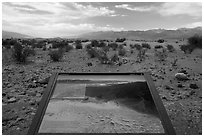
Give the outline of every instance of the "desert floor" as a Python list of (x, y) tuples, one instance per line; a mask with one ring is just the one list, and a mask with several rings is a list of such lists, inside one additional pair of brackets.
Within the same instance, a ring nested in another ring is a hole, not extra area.
[[(125, 58), (128, 60), (120, 66), (114, 65), (101, 64), (97, 58), (90, 58), (85, 49), (73, 50), (66, 52), (63, 58), (60, 62), (53, 62), (51, 61), (47, 51), (42, 51), (42, 49), (36, 49), (36, 55), (32, 57), (29, 57), (27, 64), (18, 64), (12, 61), (9, 61), (8, 53), (7, 51), (3, 51), (2, 80), (2, 130), (3, 134), (27, 134), (28, 129), (37, 110), (40, 101), (47, 84), (42, 81), (52, 75), (53, 72), (70, 72), (74, 73), (81, 72), (110, 72), (114, 73), (125, 72), (141, 72), (150, 71), (155, 85), (171, 120), (177, 134), (202, 134), (202, 51), (197, 49), (190, 54), (185, 54), (180, 50), (178, 45), (183, 43), (175, 43), (174, 41), (170, 41), (163, 44), (171, 44), (176, 48), (176, 52), (170, 53), (169, 51), (166, 61), (159, 62), (154, 54), (154, 46), (159, 44), (155, 42), (148, 42), (152, 47), (146, 54), (146, 59), (140, 63), (135, 62), (138, 51), (134, 50), (132, 54), (128, 50)], [(189, 80), (185, 81), (179, 81), (175, 78), (175, 74), (182, 70), (186, 70), (189, 76)], [(172, 68), (172, 62), (176, 57), (178, 60), (177, 65)], [(194, 89), (190, 88), (190, 84), (197, 84), (198, 88)], [(171, 90), (167, 87), (171, 87)]]

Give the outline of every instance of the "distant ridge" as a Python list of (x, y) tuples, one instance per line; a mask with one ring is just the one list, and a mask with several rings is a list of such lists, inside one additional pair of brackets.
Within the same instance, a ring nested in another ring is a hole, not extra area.
[(123, 38), (143, 40), (154, 40), (162, 38), (163, 39), (185, 39), (192, 36), (192, 35), (199, 34), (197, 35), (202, 35), (202, 27), (198, 27), (194, 28), (180, 28), (176, 30), (155, 29), (154, 29), (143, 31), (102, 31), (86, 33), (78, 36), (78, 38), (85, 39), (109, 39), (111, 40), (119, 38)]
[(19, 33), (15, 32), (3, 31), (2, 32), (2, 37), (3, 39), (10, 38), (33, 38), (30, 36)]

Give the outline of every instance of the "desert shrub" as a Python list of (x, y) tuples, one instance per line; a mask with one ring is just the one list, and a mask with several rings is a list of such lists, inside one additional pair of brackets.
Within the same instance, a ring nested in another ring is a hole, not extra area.
[(59, 49), (55, 50), (50, 50), (49, 53), (51, 60), (56, 61), (54, 62), (59, 61), (62, 59), (63, 55), (63, 50), (62, 49)]
[(111, 60), (110, 58), (111, 62), (115, 62), (119, 61), (119, 59), (118, 54), (114, 54), (111, 58)]
[(65, 52), (68, 52), (72, 50), (74, 48), (72, 46), (68, 44), (69, 45), (65, 46)]
[(175, 48), (171, 45), (168, 44), (167, 46), (167, 50), (170, 52), (174, 52), (175, 50)]
[(105, 46), (101, 48), (107, 53), (108, 52), (110, 47), (109, 46)]
[(137, 58), (137, 62), (140, 62), (145, 59), (146, 49), (145, 48), (141, 48), (138, 53)]
[(18, 41), (15, 39), (11, 39), (10, 41), (10, 45), (14, 45), (18, 44)]
[(65, 41), (59, 41), (61, 42), (57, 41), (54, 41), (52, 44), (52, 48), (56, 49), (57, 48), (65, 48), (66, 47), (68, 43)]
[(91, 46), (94, 47), (99, 47), (99, 42), (96, 40), (92, 40), (91, 42)]
[(82, 49), (82, 45), (80, 40), (76, 40), (75, 42), (76, 46), (76, 49)]
[(89, 42), (89, 40), (87, 38), (86, 40), (82, 40), (82, 42)]
[(108, 58), (107, 54), (103, 49), (99, 48), (95, 50), (96, 52), (96, 56), (100, 61), (102, 64), (109, 64), (110, 62), (109, 58)]
[(85, 47), (86, 47), (86, 50), (92, 48), (91, 44), (87, 44)]
[(171, 61), (172, 66), (177, 66), (177, 64), (176, 64), (178, 60), (176, 57), (173, 61), (172, 63)]
[(123, 48), (119, 48), (118, 54), (121, 56), (125, 56), (126, 52), (127, 51)]
[(115, 42), (124, 42), (126, 39), (127, 38), (117, 38)]
[(142, 46), (139, 44), (135, 44), (134, 46), (138, 51), (142, 49)]
[(161, 61), (165, 61), (168, 56), (167, 51), (165, 48), (162, 48), (162, 50), (155, 50), (155, 58), (156, 56), (158, 60)]
[(161, 45), (157, 45), (153, 48), (155, 49), (159, 49), (164, 47)]
[(107, 45), (102, 41), (101, 40), (98, 46), (99, 47), (105, 47)]
[(118, 48), (118, 44), (116, 43), (109, 43), (108, 46), (114, 50), (116, 50)]
[(195, 48), (199, 48), (202, 49), (202, 36), (196, 35), (193, 36), (189, 38), (188, 39), (188, 45), (190, 49), (191, 47), (193, 51)]
[(91, 58), (92, 58), (96, 57), (96, 53), (97, 54), (94, 48), (90, 47), (92, 48), (87, 48), (86, 50), (87, 52), (90, 57)]
[(123, 49), (125, 47), (123, 45), (119, 45), (118, 47), (119, 49)]
[(42, 50), (45, 51), (46, 51), (46, 46), (43, 46)]
[(194, 50), (190, 47), (192, 46), (186, 45), (179, 45), (181, 50), (186, 54), (190, 53)]
[(16, 43), (14, 46), (13, 50), (12, 51), (12, 57), (17, 61), (23, 63), (25, 63), (27, 58), (28, 57), (32, 55), (35, 55), (35, 53), (34, 49), (27, 47), (23, 47), (20, 43)]
[(151, 48), (151, 46), (147, 43), (142, 43), (142, 48), (152, 49)]
[(104, 54), (103, 54), (99, 57), (99, 61), (100, 60), (102, 64), (110, 64), (110, 61), (106, 53)]
[(158, 43), (164, 43), (164, 40), (162, 39), (157, 40)]

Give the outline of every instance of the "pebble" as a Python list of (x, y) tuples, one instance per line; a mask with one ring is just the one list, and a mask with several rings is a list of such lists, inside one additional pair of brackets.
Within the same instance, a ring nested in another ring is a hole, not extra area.
[(36, 92), (34, 91), (27, 91), (26, 93), (31, 96), (36, 96)]
[(177, 73), (175, 74), (175, 78), (177, 78), (179, 80), (183, 81), (184, 80), (188, 80), (188, 78), (186, 74), (182, 73)]
[(192, 89), (197, 89), (200, 88), (196, 85), (198, 84), (192, 83), (191, 83), (189, 87)]
[(13, 97), (9, 99), (8, 102), (9, 103), (13, 103), (17, 101), (18, 100), (14, 97)]
[(122, 121), (128, 122), (130, 121), (126, 119), (122, 119)]
[(113, 125), (115, 124), (114, 121), (109, 122)]
[(173, 90), (173, 88), (171, 86), (167, 85), (165, 85), (165, 88), (168, 90)]
[(35, 115), (34, 111), (33, 113), (32, 111), (31, 115)]
[(181, 88), (184, 87), (180, 82), (179, 84), (178, 82), (177, 87)]

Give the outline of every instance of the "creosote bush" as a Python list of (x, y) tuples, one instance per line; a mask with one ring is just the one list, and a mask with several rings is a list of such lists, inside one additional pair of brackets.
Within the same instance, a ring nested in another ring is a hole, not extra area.
[(137, 48), (135, 49), (140, 50), (142, 48), (141, 45), (136, 43), (137, 44), (130, 44), (130, 48), (132, 49)]
[(124, 42), (126, 39), (127, 38), (117, 38), (115, 42)]
[(126, 52), (125, 48), (119, 48), (118, 52), (119, 56), (125, 56)]
[(116, 43), (109, 43), (108, 46), (114, 50), (116, 50), (118, 48), (118, 44)]
[(190, 54), (193, 50), (189, 45), (179, 45), (181, 50), (186, 54)]
[(202, 49), (202, 36), (196, 35), (193, 36), (189, 38), (188, 39), (188, 44), (184, 45), (180, 45), (180, 49), (183, 51), (184, 51), (185, 54), (193, 52), (193, 50), (197, 48)]
[(82, 49), (83, 48), (80, 40), (76, 40), (75, 42), (76, 46), (76, 49)]
[(193, 36), (189, 38), (188, 39), (188, 46), (192, 48), (194, 51), (195, 48), (199, 48), (202, 49), (202, 36), (196, 35)]
[(90, 46), (87, 46), (86, 50), (88, 54), (90, 57), (91, 58), (93, 58), (97, 56), (96, 50)]
[(74, 48), (72, 46), (68, 44), (69, 45), (65, 46), (65, 52), (68, 52), (72, 50)]
[(164, 43), (164, 40), (162, 39), (157, 40), (158, 43)]
[(167, 46), (167, 50), (170, 52), (174, 52), (175, 50), (175, 49), (172, 45), (168, 44)]
[(142, 48), (151, 49), (151, 46), (147, 43), (142, 43)]
[(164, 47), (161, 45), (157, 45), (153, 48), (156, 49), (154, 50), (159, 49)]
[(63, 49), (60, 48), (56, 50), (50, 50), (49, 53), (51, 60), (53, 60), (55, 62), (60, 61), (62, 58), (64, 53)]
[(111, 58), (111, 60), (110, 58), (111, 62), (113, 62), (114, 63), (119, 61), (119, 57), (118, 54), (114, 54)]
[(155, 57), (157, 57), (159, 61), (165, 61), (168, 56), (167, 51), (165, 48), (163, 48), (159, 50), (155, 50)]
[(141, 62), (142, 61), (145, 59), (146, 49), (147, 48), (141, 48), (138, 53), (137, 58), (137, 62)]
[(17, 44), (16, 42), (12, 50), (12, 57), (18, 62), (25, 63), (27, 58), (28, 57), (32, 55), (33, 55), (34, 57), (35, 53), (34, 49), (31, 48), (26, 46), (27, 47), (22, 46), (21, 44), (17, 42)]

